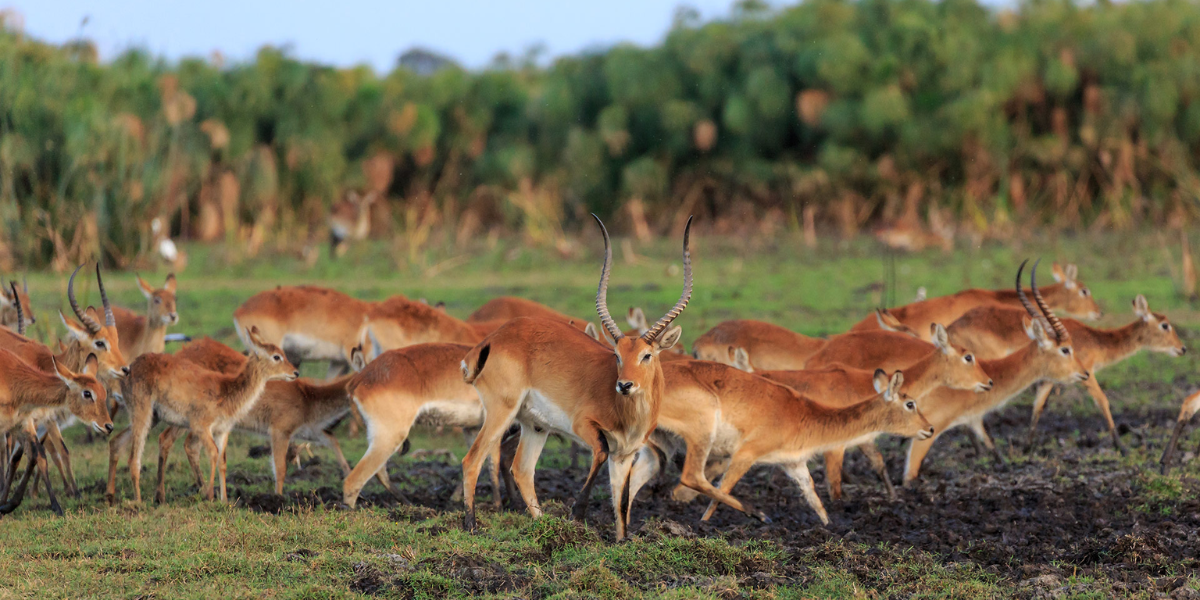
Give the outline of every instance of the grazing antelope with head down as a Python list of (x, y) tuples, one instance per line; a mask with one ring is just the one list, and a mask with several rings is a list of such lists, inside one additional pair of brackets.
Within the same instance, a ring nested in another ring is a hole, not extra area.
[[(1095, 377), (1099, 370), (1129, 357), (1143, 349), (1178, 356), (1186, 353), (1186, 347), (1165, 315), (1151, 312), (1145, 297), (1139, 294), (1133, 301), (1133, 311), (1137, 319), (1128, 325), (1114, 329), (1098, 329), (1071, 319), (1062, 320), (1080, 362), (1093, 376), (1083, 383), (1106, 421), (1115, 447), (1124, 453), (1112, 416), (1108, 398)], [(985, 359), (1000, 358), (1018, 349), (1027, 338), (1022, 325), (1024, 310), (1001, 307), (980, 307), (967, 313), (948, 328), (953, 337)], [(1037, 424), (1053, 386), (1049, 383), (1043, 383), (1038, 387), (1033, 408), (1028, 443), (1032, 446)]]
[[(1010, 290), (993, 290), (969, 289), (951, 295), (933, 298), (899, 307), (889, 309), (889, 313), (912, 330), (923, 334), (928, 331), (931, 323), (952, 323), (968, 311), (979, 306), (998, 305), (1022, 307), (1018, 294)], [(1100, 318), (1102, 312), (1088, 288), (1076, 279), (1077, 268), (1071, 264), (1064, 270), (1055, 265), (1055, 278), (1060, 282), (1043, 289), (1044, 298), (1050, 308), (1070, 316), (1092, 320)], [(852, 327), (851, 331), (875, 330), (881, 327), (876, 315), (871, 315)]]
[(147, 315), (144, 317), (121, 307), (112, 307), (119, 336), (121, 353), (127, 360), (132, 360), (145, 353), (165, 351), (166, 330), (169, 326), (177, 324), (179, 320), (176, 308), (176, 279), (173, 273), (167, 275), (163, 288), (155, 289), (139, 276), (135, 276), (138, 287), (147, 300)]
[[(983, 368), (994, 380), (993, 390), (977, 394), (940, 388), (930, 393), (925, 402), (925, 414), (940, 434), (959, 425), (967, 425), (987, 448), (995, 453), (998, 460), (1004, 460), (983, 426), (983, 419), (989, 413), (998, 409), (1029, 386), (1039, 381), (1077, 382), (1089, 380), (1090, 374), (1080, 362), (1072, 346), (1071, 336), (1066, 328), (1050, 309), (1036, 285), (1035, 277), (1031, 279), (1032, 291), (1038, 310), (1030, 303), (1021, 286), (1020, 276), (1025, 262), (1017, 274), (1017, 293), (1029, 317), (1022, 326), (1032, 341), (1019, 350), (1000, 359), (980, 361)], [(909, 485), (918, 476), (922, 461), (938, 437), (934, 436), (926, 440), (914, 441), (910, 444), (906, 464), (904, 482)]]
[(140, 468), (145, 442), (155, 415), (169, 424), (186, 427), (197, 434), (203, 442), (210, 461), (210, 474), (203, 492), (206, 499), (213, 499), (213, 483), (219, 468), (221, 501), (227, 500), (225, 475), (224, 444), (231, 429), (254, 407), (269, 380), (281, 379), (294, 380), (300, 375), (279, 347), (261, 340), (255, 327), (246, 332), (251, 346), (250, 358), (236, 374), (225, 374), (200, 368), (194, 363), (165, 354), (146, 354), (134, 361), (129, 377), (122, 383), (122, 390), (131, 425), (110, 440), (109, 481), (106, 495), (110, 502), (115, 500), (116, 467), (121, 451), (129, 447), (129, 462), (135, 501), (140, 502)]
[(679, 301), (643, 335), (636, 338), (626, 337), (609, 314), (606, 297), (612, 257), (611, 243), (601, 220), (597, 217), (605, 243), (605, 256), (596, 299), (597, 313), (603, 326), (616, 342), (615, 348), (601, 344), (563, 321), (521, 318), (507, 322), (472, 349), (462, 361), (463, 377), (476, 388), (484, 407), (485, 423), (463, 462), (467, 529), (475, 529), (475, 486), (484, 460), (493, 453), (512, 420), (521, 425), (521, 436), (511, 471), (531, 515), (541, 516), (533, 479), (535, 464), (551, 431), (571, 435), (591, 447), (593, 455), (590, 470), (573, 510), (575, 518), (582, 520), (598, 470), (608, 461), (617, 539), (625, 538), (629, 504), (623, 501), (634, 457), (655, 427), (664, 384), (660, 352), (677, 344), (682, 333), (680, 326), (670, 327), (691, 298), (692, 272), (689, 246), (690, 218), (684, 232), (684, 288)]
[(734, 363), (734, 354), (737, 348), (743, 348), (752, 359), (754, 368), (765, 370), (790, 370), (804, 368), (805, 362), (824, 347), (828, 340), (809, 337), (770, 323), (752, 320), (733, 320), (720, 323), (702, 335), (692, 344), (693, 356), (698, 359), (712, 361), (730, 365)]

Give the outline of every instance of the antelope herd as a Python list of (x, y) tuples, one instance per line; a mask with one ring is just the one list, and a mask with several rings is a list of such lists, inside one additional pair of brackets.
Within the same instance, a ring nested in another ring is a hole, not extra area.
[[(225, 448), (233, 430), (268, 436), (276, 493), (283, 493), (292, 442), (309, 440), (332, 448), (343, 472), (343, 503), (351, 509), (372, 477), (403, 502), (387, 473), (388, 458), (407, 449), (414, 424), (448, 424), (475, 434), (462, 465), (466, 528), (476, 527), (476, 482), (487, 461), (495, 506), (502, 492), (519, 495), (532, 517), (542, 514), (534, 483), (535, 466), (550, 435), (565, 437), (592, 451), (590, 465), (572, 513), (582, 520), (600, 469), (606, 465), (618, 540), (627, 535), (633, 502), (640, 489), (682, 456), (675, 500), (709, 497), (704, 521), (722, 504), (765, 521), (767, 515), (734, 494), (737, 482), (755, 465), (777, 465), (793, 480), (823, 523), (830, 520), (809, 471), (809, 459), (823, 456), (829, 498), (842, 499), (842, 468), (846, 449), (864, 451), (890, 498), (896, 498), (885, 458), (873, 441), (882, 434), (910, 438), (902, 483), (913, 484), (931, 447), (947, 431), (964, 424), (980, 448), (1005, 461), (984, 425), (984, 418), (1028, 388), (1037, 387), (1028, 442), (1031, 446), (1052, 385), (1082, 383), (1101, 412), (1116, 448), (1124, 452), (1105, 393), (1094, 372), (1144, 350), (1179, 356), (1187, 350), (1167, 316), (1151, 311), (1144, 295), (1133, 299), (1133, 322), (1117, 329), (1099, 329), (1068, 317), (1096, 320), (1102, 311), (1072, 265), (1052, 270), (1057, 283), (1038, 287), (1035, 261), (1025, 288), (1021, 263), (1013, 290), (967, 290), (868, 315), (844, 334), (815, 339), (760, 320), (726, 320), (697, 338), (689, 355), (682, 352), (682, 328), (674, 323), (688, 305), (693, 291), (689, 220), (683, 234), (683, 286), (678, 302), (652, 325), (638, 308), (627, 315), (631, 330), (622, 330), (609, 312), (607, 295), (613, 255), (607, 230), (597, 217), (605, 251), (595, 303), (600, 326), (522, 298), (496, 297), (463, 321), (434, 306), (400, 296), (370, 303), (321, 286), (276, 287), (249, 298), (232, 315), (243, 353), (206, 337), (164, 354), (168, 328), (178, 323), (173, 274), (159, 290), (136, 278), (147, 301), (145, 316), (110, 305), (98, 264), (95, 272), (103, 310), (79, 307), (75, 292), (76, 269), (67, 283), (67, 298), (75, 319), (59, 314), (71, 340), (56, 353), (23, 334), (33, 318), (27, 286), (7, 285), (0, 302), (0, 419), (8, 461), (0, 471), (0, 515), (18, 507), (31, 480), (43, 482), (53, 511), (63, 513), (52, 490), (49, 461), (54, 461), (68, 493), (79, 494), (60, 429), (79, 421), (106, 435), (120, 409), (130, 424), (109, 438), (108, 502), (117, 501), (119, 459), (128, 461), (131, 498), (141, 501), (141, 461), (154, 423), (162, 421), (155, 501), (165, 502), (164, 474), (170, 450), (181, 434), (191, 471), (204, 498), (228, 500)], [(331, 431), (349, 416), (362, 417), (369, 446), (352, 468)], [(1200, 392), (1187, 397), (1160, 463), (1167, 470), (1186, 422), (1200, 409)], [(303, 362), (329, 363), (326, 381), (298, 377)], [(501, 448), (514, 425), (520, 436), (506, 473)], [(362, 229), (350, 218), (335, 243)], [(207, 478), (200, 466), (201, 449), (208, 458)]]

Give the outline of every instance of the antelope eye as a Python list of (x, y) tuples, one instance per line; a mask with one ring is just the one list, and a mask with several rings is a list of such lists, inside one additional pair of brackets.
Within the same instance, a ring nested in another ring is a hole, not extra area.
[(650, 354), (646, 354), (642, 357), (641, 362), (644, 363), (648, 363), (650, 360), (652, 355)]
[(975, 361), (973, 355), (969, 354), (964, 357), (964, 361), (969, 364), (971, 364)]
[(104, 350), (107, 348), (107, 344), (105, 342), (101, 341), (97, 341), (96, 343), (95, 341), (95, 346), (97, 349)]
[(282, 357), (279, 355), (273, 355), (273, 357), (272, 357), (275, 362), (282, 362)]
[(910, 411), (915, 409), (915, 404), (913, 401), (909, 401), (905, 403), (905, 408)]
[(1171, 326), (1167, 323), (1162, 323), (1160, 327), (1164, 331), (1170, 331)]
[(84, 398), (89, 399), (89, 400), (93, 399), (93, 395), (91, 391), (89, 390), (84, 390), (83, 393)]
[(1071, 350), (1069, 347), (1065, 347), (1060, 349), (1061, 353), (1065, 356), (1069, 356), (1071, 354)]
[(154, 300), (155, 304), (161, 304), (161, 298), (155, 297)]
[(1080, 292), (1082, 296), (1086, 297), (1090, 295), (1090, 290), (1087, 288), (1082, 288)]

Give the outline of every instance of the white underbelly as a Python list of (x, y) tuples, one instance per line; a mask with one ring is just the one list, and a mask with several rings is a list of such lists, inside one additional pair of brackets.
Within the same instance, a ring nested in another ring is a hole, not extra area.
[(516, 419), (524, 424), (545, 430), (549, 430), (568, 435), (578, 440), (574, 433), (570, 416), (546, 396), (536, 389), (531, 389), (526, 392)]
[(289, 356), (296, 357), (304, 361), (331, 361), (342, 362), (346, 359), (343, 348), (337, 343), (324, 339), (320, 339), (309, 335), (289, 332), (283, 336), (281, 347)]
[(189, 427), (189, 420), (183, 414), (173, 410), (169, 407), (163, 404), (156, 403), (153, 410), (160, 420), (169, 424), (184, 427)]
[(432, 426), (467, 427), (478, 427), (482, 424), (484, 416), (482, 405), (479, 401), (445, 400), (435, 400), (423, 404), (417, 415), (416, 423)]

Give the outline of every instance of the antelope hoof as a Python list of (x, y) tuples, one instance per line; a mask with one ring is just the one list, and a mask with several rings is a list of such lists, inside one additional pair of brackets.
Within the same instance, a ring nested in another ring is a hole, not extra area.
[(477, 529), (477, 522), (474, 510), (468, 510), (464, 517), (463, 526), (464, 530), (474, 533)]
[(105, 493), (105, 501), (110, 507), (115, 505), (116, 500), (114, 494), (110, 493)]
[(59, 517), (64, 517), (64, 512), (62, 508), (58, 502), (56, 501), (51, 503), (50, 509)]
[(17, 508), (10, 503), (6, 503), (0, 506), (0, 515), (6, 515), (11, 513)]
[(586, 523), (587, 502), (576, 502), (572, 509), (572, 519), (581, 523)]
[(166, 503), (165, 493), (160, 494), (156, 493), (154, 500), (155, 504), (161, 505)]

